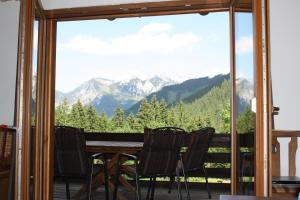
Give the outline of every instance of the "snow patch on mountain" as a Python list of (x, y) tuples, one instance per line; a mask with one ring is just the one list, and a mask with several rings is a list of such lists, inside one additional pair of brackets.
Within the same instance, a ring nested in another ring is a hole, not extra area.
[[(67, 93), (56, 91), (56, 98), (55, 105), (59, 105), (65, 97), (71, 106), (79, 100), (85, 105), (92, 104), (96, 107), (99, 112), (104, 108), (97, 108), (97, 106), (106, 105), (110, 103), (102, 101), (108, 101), (108, 99), (121, 107), (128, 107), (131, 103), (133, 104), (140, 100), (144, 97), (163, 88), (165, 86), (166, 86), (178, 83), (168, 78), (162, 78), (158, 76), (155, 76), (151, 78), (144, 80), (136, 77), (129, 79), (121, 81), (117, 81), (101, 78), (94, 78), (87, 81), (82, 84), (76, 88), (72, 91)], [(106, 98), (102, 99), (104, 95)], [(111, 98), (107, 98), (108, 95)]]

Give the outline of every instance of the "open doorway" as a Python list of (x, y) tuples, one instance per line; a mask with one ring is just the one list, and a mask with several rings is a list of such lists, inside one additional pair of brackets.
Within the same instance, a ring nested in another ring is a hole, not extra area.
[[(145, 127), (154, 128), (166, 126), (174, 126), (182, 128), (189, 132), (208, 126), (214, 127), (216, 131), (216, 138), (224, 141), (212, 143), (209, 153), (209, 160), (206, 164), (208, 170), (209, 184), (214, 188), (221, 188), (221, 192), (216, 190), (212, 198), (218, 198), (219, 193), (229, 193), (231, 160), (230, 155), (231, 111), (230, 52), (230, 41), (229, 16), (228, 11), (206, 15), (192, 14), (120, 19), (58, 22), (57, 29), (55, 122), (55, 126), (70, 126), (84, 129), (88, 140), (102, 140), (106, 137), (120, 139), (119, 134), (128, 140), (139, 141), (142, 136)], [(237, 55), (246, 55), (247, 59), (237, 61), (239, 68), (237, 72), (237, 91), (236, 95), (237, 123), (238, 131), (245, 133), (252, 131), (255, 127), (253, 115), (251, 108), (254, 90), (253, 77), (253, 35), (252, 24), (251, 20), (242, 25), (247, 28), (244, 35), (239, 36), (237, 30)], [(254, 173), (252, 168), (246, 176), (239, 174), (239, 180), (244, 184), (240, 189), (240, 193), (253, 193), (253, 179)], [(247, 161), (252, 167), (254, 162), (253, 149), (254, 133), (250, 135), (251, 144), (245, 145), (247, 141), (243, 140), (241, 155), (251, 154)], [(202, 174), (201, 178), (189, 178), (193, 185), (204, 185), (205, 181)], [(169, 179), (161, 179), (161, 184), (166, 185)], [(60, 182), (55, 188), (59, 190), (64, 184)], [(244, 139), (249, 137), (249, 133), (240, 137)], [(251, 14), (246, 14), (247, 21)], [(98, 195), (105, 191), (98, 190)], [(239, 167), (245, 167), (240, 162)], [(198, 194), (207, 197), (205, 193)]]

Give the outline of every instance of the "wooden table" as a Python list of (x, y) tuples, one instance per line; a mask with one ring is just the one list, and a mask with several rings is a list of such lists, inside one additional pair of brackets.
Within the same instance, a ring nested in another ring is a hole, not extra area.
[(297, 197), (300, 191), (300, 177), (294, 176), (273, 176), (272, 179), (272, 188), (273, 196), (280, 197), (278, 196), (291, 197)]
[(140, 152), (143, 146), (143, 142), (125, 141), (87, 141), (86, 144), (86, 152), (93, 153), (97, 153), (101, 152), (106, 153), (135, 153)]
[(300, 186), (300, 177), (294, 176), (273, 176), (272, 179), (272, 184), (299, 184)]
[[(109, 176), (113, 176), (115, 173), (115, 167), (120, 153), (123, 153), (136, 154), (141, 151), (143, 146), (143, 142), (125, 141), (87, 141), (86, 144), (86, 152), (91, 153), (108, 153), (112, 155), (110, 160), (109, 158), (108, 163), (108, 172)], [(93, 180), (93, 189), (95, 189), (99, 187), (104, 184), (104, 174), (103, 172), (94, 177)], [(124, 177), (120, 176), (119, 179), (120, 183), (124, 186), (131, 191), (135, 192), (135, 189)], [(83, 186), (75, 196), (76, 199), (80, 197), (86, 190), (86, 186)], [(110, 181), (109, 182), (109, 188), (112, 193), (114, 189), (114, 184)], [(118, 199), (125, 199), (122, 195), (118, 193)]]
[(273, 198), (269, 197), (263, 197), (247, 196), (231, 195), (221, 195), (220, 198), (220, 200), (289, 200), (287, 199), (291, 200), (294, 199), (296, 200), (296, 198), (279, 198), (271, 197)]

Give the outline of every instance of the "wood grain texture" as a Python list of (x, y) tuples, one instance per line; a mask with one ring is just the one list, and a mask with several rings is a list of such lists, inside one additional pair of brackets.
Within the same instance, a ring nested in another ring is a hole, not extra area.
[(256, 75), (255, 79), (256, 85), (256, 127), (255, 144), (256, 160), (255, 177), (256, 182), (255, 187), (256, 195), (262, 197), (269, 194), (265, 194), (265, 188), (269, 186), (266, 186), (265, 183), (268, 182), (265, 178), (265, 169), (268, 168), (268, 163), (265, 163), (265, 154), (264, 150), (265, 144), (265, 136), (264, 125), (264, 98), (265, 96), (263, 88), (264, 84), (264, 80), (263, 57), (263, 34), (262, 25), (263, 21), (262, 10), (263, 12), (262, 5), (262, 0), (254, 0), (253, 12), (254, 34), (254, 40), (255, 62), (254, 60)]
[[(84, 7), (78, 8), (72, 8), (49, 10), (45, 10), (45, 15), (49, 18), (60, 20), (71, 20), (94, 19), (111, 19), (127, 17), (157, 16), (158, 15), (182, 14), (187, 13), (204, 13), (225, 11), (229, 11), (230, 5), (230, 0), (173, 0), (171, 1), (158, 2), (142, 3), (134, 3), (117, 5), (103, 6)], [(252, 12), (252, 0), (240, 0), (239, 5), (235, 8), (240, 12)]]
[(274, 138), (273, 136), (272, 141), (272, 147), (273, 145), (272, 154), (272, 176), (280, 176), (280, 144), (275, 136)]
[[(171, 14), (177, 12), (202, 12), (200, 11), (207, 12), (225, 10), (229, 10), (230, 0), (177, 0), (177, 1), (173, 0), (173, 1), (156, 2), (144, 3), (134, 3), (117, 5), (103, 6), (98, 6), (78, 8), (73, 8), (50, 10), (45, 11), (47, 17), (59, 20), (71, 20), (80, 19), (111, 18), (141, 16), (158, 15)], [(249, 9), (245, 6), (240, 8), (243, 9)]]
[(236, 78), (236, 72), (235, 41), (236, 41), (235, 34), (235, 8), (232, 6), (230, 6), (229, 16), (230, 16), (229, 20), (230, 26), (230, 70), (231, 92), (231, 118), (230, 116), (231, 124), (231, 194), (235, 195), (236, 193), (237, 195), (237, 139), (236, 118), (236, 82), (235, 84)]
[(56, 28), (57, 24), (56, 20), (46, 20), (46, 58), (45, 63), (46, 61), (45, 74), (45, 91), (44, 95), (45, 101), (43, 113), (44, 117), (43, 126), (44, 126), (43, 147), (43, 170), (42, 174), (43, 178), (43, 186), (42, 190), (43, 196), (42, 200), (49, 200), (53, 199), (53, 160), (54, 144), (54, 140), (53, 136), (54, 136), (53, 130), (54, 124), (54, 112), (55, 108), (54, 104), (55, 94), (55, 68), (56, 58), (55, 60), (56, 52)]
[(19, 96), (20, 94), (20, 110), (19, 114), (21, 115), (19, 119), (18, 125), (22, 130), (22, 139), (21, 143), (22, 147), (21, 152), (21, 174), (17, 175), (21, 177), (20, 193), (19, 194), (21, 199), (28, 200), (30, 199), (30, 152), (31, 142), (30, 138), (31, 122), (31, 106), (32, 84), (32, 65), (33, 43), (33, 35), (34, 13), (34, 0), (29, 0), (27, 1), (21, 1), (21, 11), (22, 16), (20, 17), (22, 25), (22, 29), (20, 30), (22, 35), (20, 43), (18, 44), (22, 46), (19, 54), (23, 54), (20, 61), (20, 72), (23, 76), (23, 78), (21, 74), (19, 81), (22, 81)]
[[(292, 178), (295, 176), (296, 172), (296, 154), (298, 146), (298, 137), (300, 137), (299, 132), (300, 131), (286, 130), (273, 130), (272, 143), (272, 145), (277, 148), (276, 149), (277, 151), (272, 153), (272, 175), (275, 176), (281, 176), (280, 171), (281, 166), (280, 165), (280, 145), (278, 141), (278, 138), (289, 138), (292, 140), (289, 142), (288, 149), (288, 159), (289, 173), (288, 171), (289, 176), (288, 177)], [(299, 184), (273, 184), (272, 187), (272, 196), (279, 196), (283, 197), (284, 196), (297, 197), (297, 196), (300, 191), (300, 189)], [(274, 180), (276, 180), (276, 177), (274, 177)]]
[(43, 154), (44, 122), (44, 114), (43, 114), (45, 106), (45, 101), (44, 97), (45, 91), (45, 82), (44, 82), (46, 74), (45, 73), (45, 60), (46, 46), (45, 48), (46, 42), (46, 26), (45, 19), (41, 16), (39, 20), (38, 39), (38, 50), (37, 83), (36, 117), (36, 121), (35, 144), (35, 148), (36, 150), (34, 155), (35, 159), (34, 166), (35, 164), (34, 177), (34, 185), (33, 198), (36, 200), (42, 199), (43, 195), (43, 188), (42, 190), (43, 182)]
[(298, 146), (297, 142), (298, 138), (296, 137), (291, 137), (291, 140), (289, 144), (289, 176), (295, 176), (296, 174), (296, 153)]
[(277, 137), (300, 137), (300, 130), (272, 130), (272, 136)]

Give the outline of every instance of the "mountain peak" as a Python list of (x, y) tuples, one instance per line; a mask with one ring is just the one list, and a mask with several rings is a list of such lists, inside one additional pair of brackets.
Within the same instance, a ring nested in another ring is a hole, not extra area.
[(134, 77), (121, 81), (116, 81), (109, 79), (99, 77), (90, 79), (79, 86), (72, 91), (65, 94), (57, 92), (56, 104), (59, 104), (66, 97), (71, 105), (77, 101), (78, 98), (84, 105), (100, 100), (104, 95), (110, 95), (117, 99), (121, 101), (130, 99), (135, 102), (150, 94), (159, 90), (163, 87), (169, 85), (176, 83), (170, 79), (165, 79), (158, 76), (155, 76), (151, 78), (144, 80), (138, 77)]
[(89, 81), (94, 81), (101, 84), (102, 85), (107, 85), (107, 86), (112, 84), (116, 82), (116, 81), (104, 78), (94, 78)]

